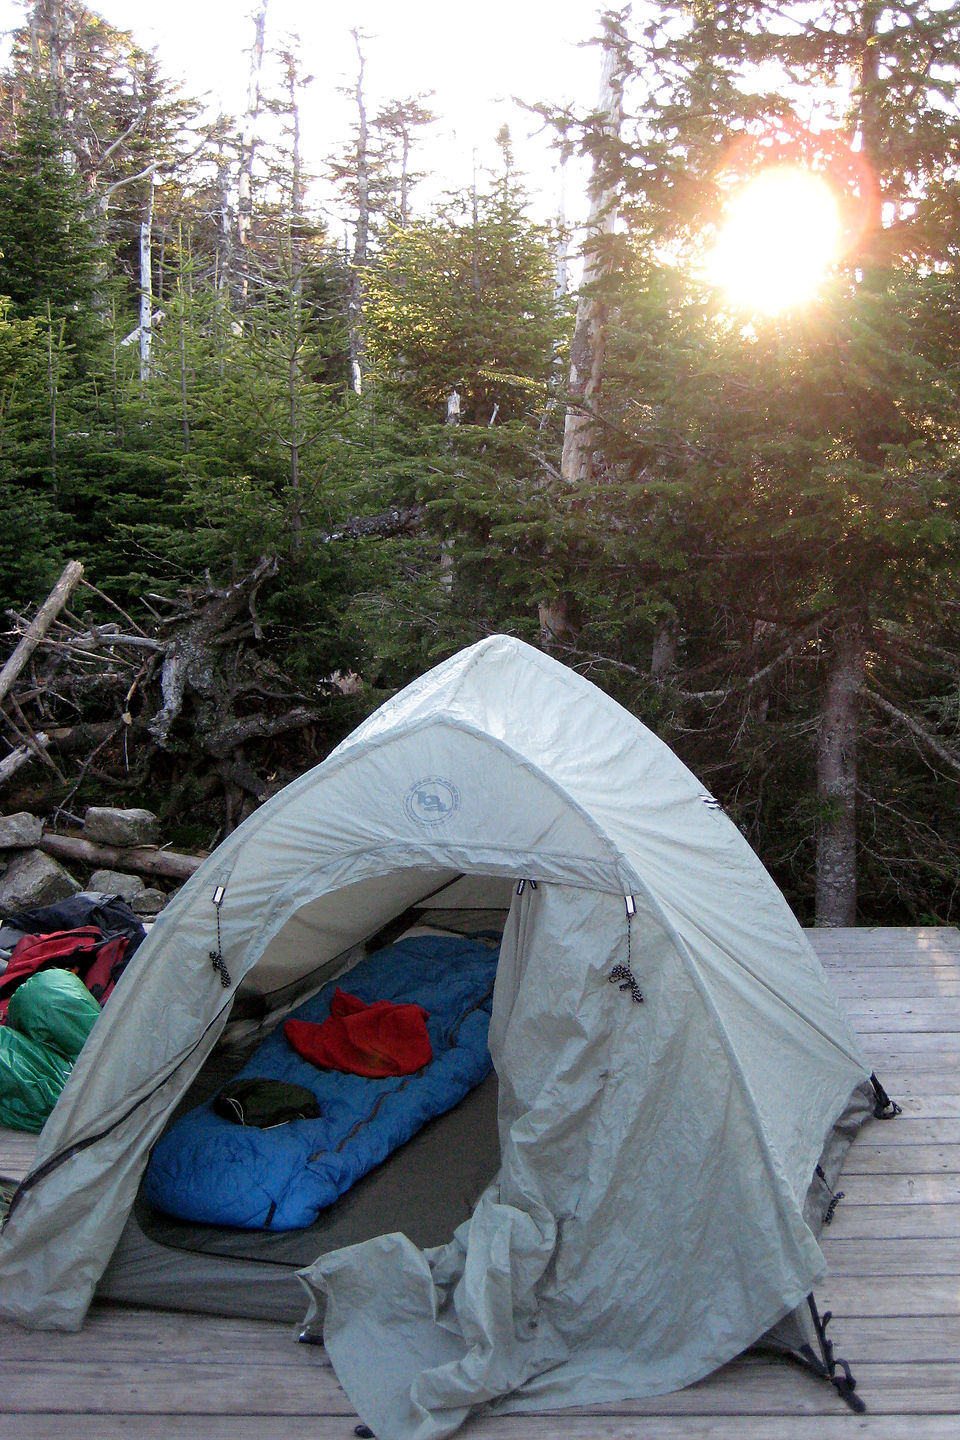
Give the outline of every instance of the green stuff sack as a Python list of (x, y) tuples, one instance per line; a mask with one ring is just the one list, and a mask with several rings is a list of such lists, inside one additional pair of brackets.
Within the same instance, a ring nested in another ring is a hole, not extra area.
[(0, 1028), (0, 1125), (39, 1133), (71, 1073), (72, 1063), (55, 1051), (19, 1033), (8, 1026)]
[(7, 1017), (7, 1025), (41, 1045), (52, 1048), (72, 1064), (76, 1059), (100, 1012), (100, 1006), (76, 975), (67, 970), (51, 968), (36, 973), (18, 987), (10, 999)]

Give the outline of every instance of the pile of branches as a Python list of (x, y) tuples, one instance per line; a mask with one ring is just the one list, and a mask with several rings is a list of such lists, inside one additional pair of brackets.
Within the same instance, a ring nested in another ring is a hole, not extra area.
[[(306, 697), (269, 657), (255, 606), (259, 590), (278, 572), (276, 559), (264, 556), (251, 572), (223, 588), (208, 582), (173, 599), (147, 594), (139, 621), (84, 579), (82, 564), (70, 562), (33, 618), (9, 610), (8, 658), (0, 673), (0, 784), (5, 789), (0, 808), (8, 808), (13, 778), (27, 766), (44, 768), (57, 819), (75, 820), (70, 808), (84, 783), (119, 792), (163, 791), (167, 815), (178, 815), (184, 802), (217, 818), (212, 840), (219, 839), (315, 755), (314, 724), (322, 717), (316, 694)], [(295, 737), (293, 768), (280, 767), (269, 743), (277, 737)], [(75, 603), (86, 591), (100, 614), (110, 612), (118, 618), (103, 624)], [(346, 687), (336, 676), (328, 688)]]

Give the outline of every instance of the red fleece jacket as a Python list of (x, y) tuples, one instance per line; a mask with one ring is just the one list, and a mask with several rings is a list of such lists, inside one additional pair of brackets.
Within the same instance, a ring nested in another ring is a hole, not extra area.
[(417, 1005), (379, 1001), (369, 1004), (337, 988), (331, 1004), (330, 1017), (321, 1023), (290, 1019), (284, 1025), (284, 1035), (298, 1053), (319, 1067), (375, 1078), (414, 1073), (432, 1060), (433, 1052), (426, 1025), (429, 1012)]

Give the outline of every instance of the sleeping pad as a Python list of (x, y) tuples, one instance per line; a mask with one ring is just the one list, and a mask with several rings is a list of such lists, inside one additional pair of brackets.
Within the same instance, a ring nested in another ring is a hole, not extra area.
[(279, 1026), (259, 1047), (232, 1084), (245, 1079), (276, 1079), (307, 1087), (320, 1103), (320, 1118), (295, 1120), (269, 1129), (240, 1125), (216, 1114), (213, 1100), (176, 1119), (154, 1148), (143, 1182), (143, 1197), (156, 1208), (181, 1219), (242, 1228), (288, 1230), (310, 1225), (318, 1214), (434, 1117), (451, 1108), (485, 1077), (491, 1067), (487, 1038), (499, 943), (480, 937), (421, 935), (402, 940), (374, 954), (318, 992), (289, 1018), (314, 1023), (326, 1022), (340, 981), (349, 985), (350, 993), (369, 1005), (379, 1001), (421, 1006), (428, 1013), (427, 1026), (434, 1059), (414, 1074), (376, 1078), (318, 1068), (295, 1051)]

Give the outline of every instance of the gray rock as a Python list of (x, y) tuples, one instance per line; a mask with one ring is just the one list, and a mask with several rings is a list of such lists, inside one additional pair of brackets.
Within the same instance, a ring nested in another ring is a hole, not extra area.
[(43, 820), (27, 812), (19, 812), (8, 816), (0, 816), (0, 850), (9, 849), (31, 849), (39, 844), (43, 829)]
[(0, 881), (0, 913), (35, 908), (62, 900), (80, 892), (82, 887), (66, 869), (50, 857), (38, 850), (28, 850), (15, 853)]
[(164, 908), (169, 898), (158, 889), (150, 888), (145, 888), (133, 896), (129, 902), (134, 914), (142, 918), (153, 918)]
[(159, 834), (158, 816), (144, 809), (117, 809), (110, 807), (90, 807), (86, 812), (83, 829), (83, 836), (94, 843), (120, 847), (152, 845), (157, 843)]
[(91, 875), (86, 888), (91, 891), (113, 895), (118, 895), (128, 902), (146, 890), (145, 883), (140, 876), (102, 868)]

